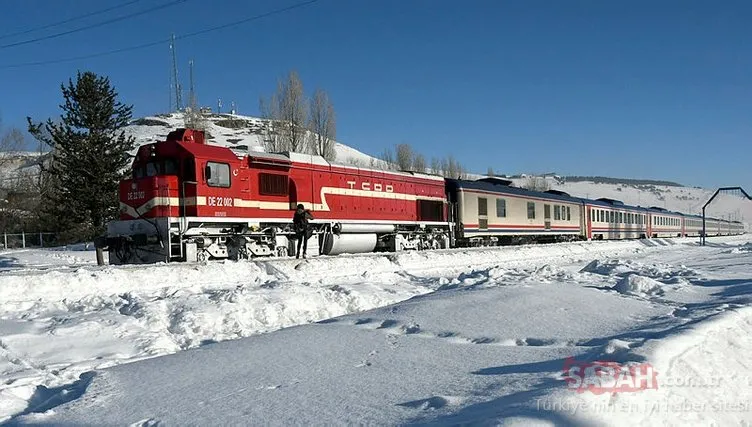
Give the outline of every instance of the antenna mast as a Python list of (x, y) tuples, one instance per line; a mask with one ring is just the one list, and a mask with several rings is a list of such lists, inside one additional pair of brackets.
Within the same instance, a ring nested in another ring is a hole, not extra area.
[(176, 56), (175, 37), (174, 32), (171, 36), (170, 46), (172, 53), (173, 77), (175, 87), (176, 103), (176, 111), (180, 111), (182, 108), (181, 90), (180, 85), (178, 78), (178, 69)]
[(189, 78), (190, 82), (189, 97), (189, 105), (192, 110), (196, 110), (197, 108), (194, 88), (193, 69), (194, 60), (189, 60)]

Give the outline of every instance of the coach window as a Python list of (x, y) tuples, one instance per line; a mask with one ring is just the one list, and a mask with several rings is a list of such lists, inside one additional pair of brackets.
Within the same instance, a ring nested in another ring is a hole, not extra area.
[(528, 219), (535, 219), (535, 203), (533, 202), (527, 202), (527, 215)]
[(498, 218), (502, 218), (506, 217), (506, 203), (505, 199), (496, 199), (496, 214)]
[(215, 187), (230, 187), (230, 170), (229, 165), (225, 163), (207, 162), (205, 170), (205, 177), (208, 186)]
[(557, 220), (561, 220), (561, 208), (559, 205), (555, 205), (554, 208), (554, 219)]
[(568, 221), (571, 220), (571, 211), (570, 207), (567, 206), (566, 209), (567, 215), (567, 219)]

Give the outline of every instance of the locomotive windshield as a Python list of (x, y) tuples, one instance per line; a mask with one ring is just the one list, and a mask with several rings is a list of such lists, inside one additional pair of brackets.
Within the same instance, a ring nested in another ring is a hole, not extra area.
[(133, 178), (138, 179), (148, 177), (164, 175), (178, 175), (178, 169), (177, 160), (170, 158), (165, 159), (152, 160), (145, 163), (135, 165), (133, 171)]

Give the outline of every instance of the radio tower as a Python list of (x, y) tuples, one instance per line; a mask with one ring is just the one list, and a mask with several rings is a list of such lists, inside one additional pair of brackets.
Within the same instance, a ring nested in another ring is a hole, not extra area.
[(178, 78), (178, 69), (176, 55), (175, 37), (173, 32), (171, 37), (170, 48), (172, 52), (172, 69), (173, 81), (175, 89), (175, 96), (176, 106), (175, 104), (176, 111), (180, 111), (182, 108), (181, 89), (180, 84)]

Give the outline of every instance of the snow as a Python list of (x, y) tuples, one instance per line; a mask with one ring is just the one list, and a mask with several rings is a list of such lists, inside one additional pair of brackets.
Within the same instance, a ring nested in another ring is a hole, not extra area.
[(660, 282), (649, 277), (642, 276), (635, 274), (631, 274), (618, 281), (614, 288), (616, 291), (622, 294), (637, 295), (663, 295), (663, 284)]
[[(749, 236), (712, 238), (704, 248), (694, 239), (577, 243), (345, 256), (197, 264), (137, 266), (95, 266), (93, 252), (84, 248), (0, 252), (0, 418), (15, 424), (235, 425), (240, 424), (402, 424), (406, 423), (491, 424), (738, 424), (752, 417), (751, 368), (747, 362), (752, 342), (745, 333), (752, 322)], [(657, 373), (659, 388), (629, 393), (579, 393), (568, 389), (563, 369), (571, 358), (587, 361), (608, 359), (624, 365), (649, 363)], [(718, 387), (684, 387), (689, 382), (716, 383)], [(689, 410), (686, 403), (713, 405)]]

